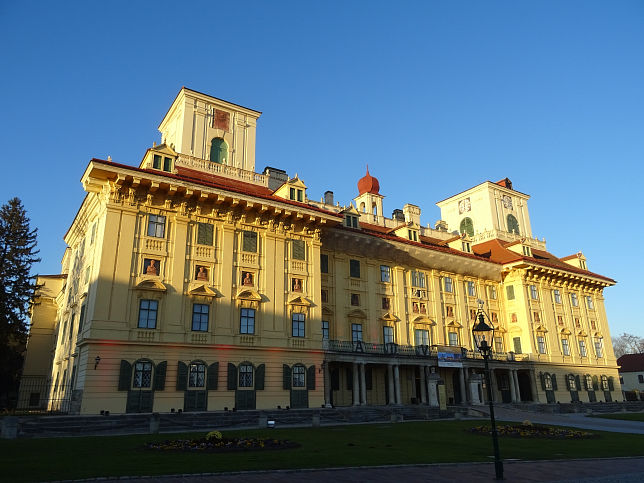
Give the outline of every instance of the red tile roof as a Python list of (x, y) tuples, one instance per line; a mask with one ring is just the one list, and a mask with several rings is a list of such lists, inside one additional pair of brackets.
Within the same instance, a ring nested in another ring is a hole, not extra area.
[(275, 201), (342, 218), (340, 214), (314, 206), (275, 196), (269, 188), (245, 182), (185, 168), (178, 168), (178, 174), (174, 174), (152, 169), (139, 168), (110, 161), (93, 158), (91, 162), (119, 167), (131, 170), (198, 184), (204, 186), (256, 197), (268, 200)]
[(644, 372), (644, 353), (640, 353), (638, 354), (627, 354), (623, 355), (617, 359), (617, 364), (621, 366), (619, 370), (620, 373), (627, 372)]

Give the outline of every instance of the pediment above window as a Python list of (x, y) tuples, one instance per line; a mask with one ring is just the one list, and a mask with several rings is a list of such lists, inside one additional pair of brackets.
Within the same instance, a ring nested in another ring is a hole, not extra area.
[(359, 309), (355, 309), (346, 314), (349, 317), (361, 318), (365, 319), (367, 318), (367, 314), (363, 311)]
[(498, 325), (494, 325), (494, 329), (495, 333), (507, 333), (507, 330), (503, 327), (497, 324)]
[(333, 315), (333, 311), (327, 307), (322, 307), (322, 314), (325, 315)]
[(583, 330), (578, 331), (576, 335), (579, 337), (587, 337), (587, 333), (582, 329)]
[(167, 290), (166, 286), (158, 279), (145, 279), (136, 284), (135, 288), (139, 290), (150, 290), (157, 291), (166, 292)]
[(222, 297), (223, 295), (217, 290), (212, 288), (205, 284), (200, 284), (195, 286), (189, 290), (189, 294), (194, 296), (217, 297)]
[(386, 313), (380, 317), (381, 319), (382, 320), (386, 322), (397, 322), (401, 320), (396, 316), (393, 314), (389, 312)]
[(536, 332), (547, 333), (548, 331), (546, 327), (540, 324), (541, 325), (536, 326), (535, 330)]
[(560, 334), (565, 335), (571, 335), (571, 331), (569, 329), (565, 328), (564, 328), (560, 330)]
[(305, 297), (301, 296), (297, 296), (293, 298), (287, 303), (290, 305), (295, 305), (309, 307), (313, 306), (314, 304), (312, 301)]
[(252, 289), (244, 288), (238, 292), (236, 299), (256, 302), (263, 302), (263, 297), (258, 292)]
[(462, 324), (454, 320), (452, 320), (446, 324), (447, 327), (460, 328), (462, 328)]
[(413, 319), (414, 324), (419, 324), (436, 325), (435, 321), (424, 315), (420, 315)]

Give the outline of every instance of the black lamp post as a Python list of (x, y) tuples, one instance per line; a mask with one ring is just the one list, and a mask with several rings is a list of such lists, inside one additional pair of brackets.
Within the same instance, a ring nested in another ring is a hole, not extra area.
[(503, 480), (503, 463), (500, 456), (500, 452), (498, 442), (498, 436), (494, 413), (490, 372), (488, 361), (492, 353), (492, 344), (494, 340), (494, 328), (489, 317), (483, 308), (484, 302), (479, 300), (478, 307), (472, 332), (475, 344), (477, 349), (481, 354), (484, 360), (485, 370), (485, 375), (489, 405), (493, 444), (494, 450), (496, 480)]

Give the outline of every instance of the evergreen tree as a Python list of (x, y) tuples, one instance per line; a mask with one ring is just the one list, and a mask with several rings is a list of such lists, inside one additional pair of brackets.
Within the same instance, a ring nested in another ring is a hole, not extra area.
[(31, 230), (26, 212), (19, 198), (13, 198), (0, 208), (0, 409), (12, 404), (17, 393), (23, 357), (28, 331), (27, 320), (36, 285), (36, 278), (30, 274), (33, 263), (38, 262), (36, 246), (36, 229)]

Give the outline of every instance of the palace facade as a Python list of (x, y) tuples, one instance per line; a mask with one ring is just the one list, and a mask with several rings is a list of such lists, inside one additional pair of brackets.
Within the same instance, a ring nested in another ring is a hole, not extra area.
[(437, 203), (442, 217), (433, 227), (421, 225), (419, 206), (408, 204), (385, 217), (379, 181), (368, 172), (358, 181), (357, 196), (347, 206), (336, 203), (330, 190), (314, 202), (303, 179), (269, 166), (261, 174), (255, 171), (255, 135), (259, 112), (182, 87), (160, 125), (161, 144), (150, 147), (137, 167), (93, 158), (82, 175), (82, 185), (87, 194), (66, 236), (61, 275), (40, 278), (39, 303), (34, 310), (21, 392), (21, 407), (59, 408), (75, 413), (172, 411), (401, 404), (476, 404), (483, 401), (483, 360), (474, 349), (471, 331), (476, 311), (482, 306), (495, 328), (492, 365), (493, 399), (506, 402), (609, 401), (622, 395), (604, 307), (603, 290), (616, 282), (588, 270), (583, 253), (559, 258), (547, 251), (545, 241), (533, 238), (528, 209), (529, 196), (516, 190), (509, 179), (483, 183)]

